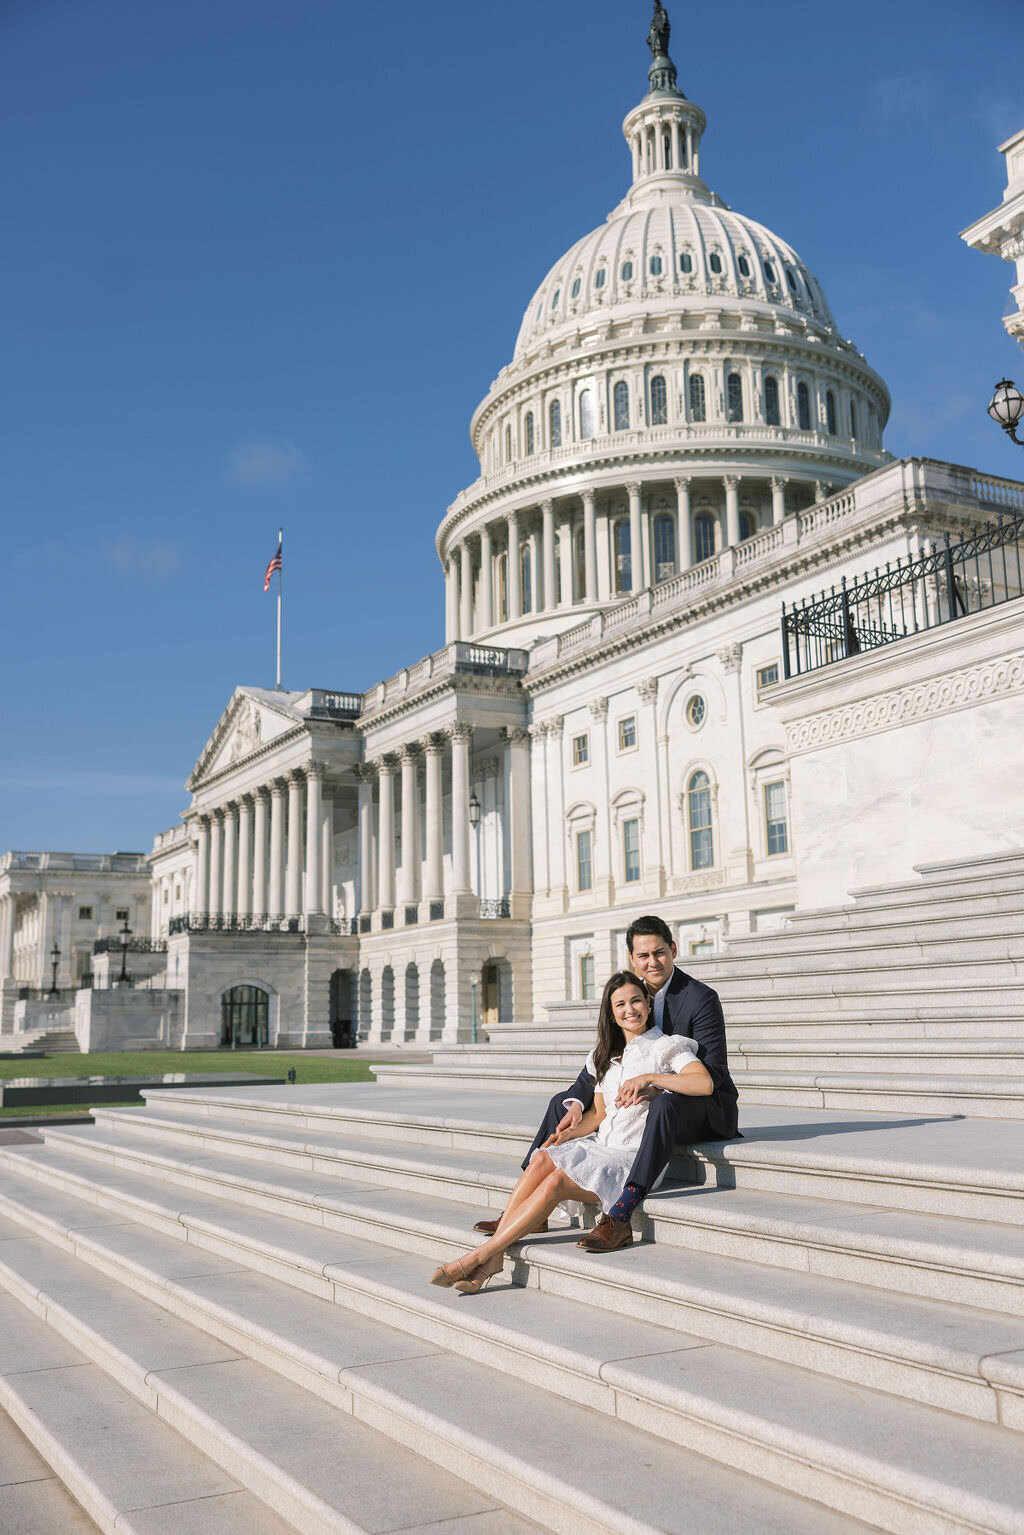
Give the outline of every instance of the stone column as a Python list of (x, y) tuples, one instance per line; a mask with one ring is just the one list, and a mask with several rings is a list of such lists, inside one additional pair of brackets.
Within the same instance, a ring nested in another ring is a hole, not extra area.
[(787, 480), (783, 477), (773, 476), (771, 480), (772, 508), (772, 520), (774, 525), (780, 525), (785, 519), (785, 491)]
[(738, 492), (739, 476), (727, 475), (722, 478), (725, 490), (726, 512), (726, 546), (737, 546), (740, 541), (740, 530)]
[(594, 789), (598, 807), (592, 856), (593, 885), (594, 897), (610, 903), (613, 875), (611, 840), (611, 797), (609, 781), (607, 727), (609, 701), (607, 697), (600, 697), (590, 701), (589, 709), (593, 722), (591, 738)]
[(558, 588), (557, 601), (560, 606), (571, 607), (573, 602), (573, 527), (570, 520), (564, 518), (557, 528), (558, 554)]
[(681, 475), (674, 480), (677, 498), (678, 570), (684, 571), (690, 568), (694, 562), (694, 546), (690, 499), (690, 479)]
[(321, 834), (321, 907), (327, 916), (333, 918), (335, 914), (334, 897), (334, 800), (325, 796), (322, 809)]
[(509, 767), (510, 853), (510, 893), (513, 916), (527, 916), (529, 912), (529, 898), (532, 893), (531, 820), (530, 815), (530, 743), (529, 730), (522, 728), (508, 728), (506, 732)]
[(260, 787), (254, 792), (253, 869), (253, 889), (252, 916), (258, 923), (267, 916), (267, 820), (268, 794), (266, 788)]
[(302, 844), (303, 816), (303, 773), (297, 769), (287, 775), (288, 791), (288, 819), (287, 824), (285, 914), (289, 918), (302, 916), (303, 848)]
[(384, 911), (394, 910), (395, 903), (394, 791), (394, 759), (383, 757), (377, 763), (379, 786), (378, 823), (378, 870), (377, 899), (378, 907)]
[(223, 890), (221, 910), (225, 917), (234, 917), (236, 907), (237, 885), (237, 848), (238, 814), (237, 807), (234, 803), (227, 805), (224, 816), (223, 865)]
[(555, 525), (554, 502), (546, 499), (542, 504), (543, 584), (543, 605), (538, 600), (537, 607), (543, 606), (546, 611), (552, 611), (557, 603), (555, 560)]
[(13, 893), (4, 896), (0, 902), (0, 982), (13, 976), (13, 968), (14, 910), (15, 900)]
[(373, 792), (374, 770), (370, 764), (361, 764), (353, 768), (358, 786), (358, 913), (369, 913), (373, 908)]
[(746, 727), (742, 675), (743, 644), (734, 641), (716, 652), (722, 670), (727, 716), (735, 746), (732, 756), (733, 792), (729, 793), (724, 782), (718, 801), (721, 852), (716, 860), (723, 866), (729, 883), (749, 882), (753, 877), (750, 816), (751, 806), (747, 777)]
[(596, 515), (596, 491), (586, 489), (582, 494), (584, 517), (584, 558), (585, 576), (583, 597), (586, 602), (591, 603), (597, 601), (597, 556)]
[(270, 836), (269, 889), (267, 905), (267, 916), (274, 921), (280, 921), (284, 915), (285, 899), (284, 877), (285, 863), (284, 782), (276, 778), (270, 785), (271, 812), (270, 817)]
[(627, 484), (629, 502), (631, 591), (635, 593), (644, 587), (644, 557), (641, 514), (641, 483), (631, 482)]
[(321, 861), (323, 763), (312, 761), (306, 766), (306, 860), (304, 910), (306, 915), (323, 915), (322, 865)]
[(539, 530), (535, 528), (531, 530), (527, 538), (531, 587), (531, 612), (536, 614), (542, 606), (542, 593), (540, 565), (541, 561), (541, 544)]
[(644, 879), (656, 878), (658, 895), (665, 892), (665, 866), (664, 831), (660, 809), (663, 797), (661, 762), (656, 748), (657, 736), (657, 711), (658, 677), (643, 678), (637, 685), (637, 692), (644, 712), (639, 724), (642, 742), (651, 744), (649, 761), (653, 764), (655, 790), (652, 809), (642, 820), (644, 845), (641, 857), (641, 872)]
[(460, 638), (467, 641), (473, 633), (473, 593), (471, 552), (468, 540), (464, 540), (460, 547)]
[(448, 561), (445, 567), (446, 601), (446, 643), (452, 643), (460, 638), (459, 616), (460, 612), (458, 585), (458, 570), (453, 556)]
[(480, 565), (478, 613), (478, 631), (488, 631), (493, 625), (493, 555), (491, 535), (489, 528), (485, 527), (480, 532)]
[(401, 766), (401, 838), (402, 858), (399, 881), (398, 905), (411, 905), (417, 902), (419, 897), (418, 757), (415, 747), (406, 745), (398, 753)]
[(507, 519), (508, 541), (507, 570), (508, 617), (512, 621), (522, 617), (521, 564), (518, 512), (510, 512)]
[(252, 911), (253, 879), (252, 847), (253, 831), (253, 804), (250, 797), (246, 796), (239, 801), (238, 820), (238, 862), (236, 908), (239, 918), (248, 919)]
[(223, 812), (216, 809), (211, 816), (209, 866), (209, 900), (208, 911), (210, 916), (220, 916), (222, 911), (222, 884)]
[(194, 894), (195, 915), (205, 915), (209, 910), (210, 872), (211, 833), (209, 817), (203, 816), (198, 818), (196, 825), (197, 832), (196, 879)]
[(462, 724), (451, 727), (452, 755), (452, 893), (457, 896), (471, 894), (470, 873), (469, 812), (469, 759), (472, 728)]
[(423, 901), (434, 902), (443, 900), (443, 828), (442, 773), (444, 741), (434, 736), (430, 736), (422, 743), (425, 759), (425, 858)]

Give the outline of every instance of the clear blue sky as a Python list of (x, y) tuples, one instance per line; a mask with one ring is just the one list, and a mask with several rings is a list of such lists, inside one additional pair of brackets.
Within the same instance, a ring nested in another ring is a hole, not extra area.
[[(432, 538), (445, 507), (477, 473), (467, 431), (470, 414), (511, 352), (522, 312), (549, 264), (618, 202), (630, 179), (620, 120), (646, 89), (648, 0), (367, 5), (330, 0), (0, 0), (0, 158), (4, 206), (2, 488), (6, 516), (0, 848), (142, 849), (188, 805), (183, 782), (237, 683), (273, 684), (273, 601), (261, 588), (279, 522), (286, 527), (285, 686), (362, 689), (443, 644), (443, 587)], [(680, 85), (709, 115), (702, 169), (729, 204), (788, 238), (824, 284), (839, 325), (888, 381), (894, 399), (886, 446), (1024, 477), (1024, 457), (983, 414), (993, 384), (1004, 372), (1024, 384), (1024, 359), (1001, 327), (1012, 269), (964, 247), (957, 232), (999, 202), (1006, 181), (995, 145), (1024, 124), (1024, 11), (1019, 0), (833, 5), (736, 0), (727, 8), (669, 2)]]

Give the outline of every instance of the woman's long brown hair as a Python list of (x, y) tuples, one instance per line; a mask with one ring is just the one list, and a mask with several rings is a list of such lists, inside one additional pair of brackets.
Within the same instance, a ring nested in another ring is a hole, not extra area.
[(612, 995), (623, 986), (628, 985), (638, 990), (648, 1003), (648, 1017), (650, 1017), (651, 1000), (644, 984), (635, 974), (629, 971), (618, 971), (611, 976), (605, 986), (599, 1010), (597, 1043), (594, 1052), (595, 1078), (600, 1080), (613, 1059), (620, 1058), (626, 1045), (626, 1039), (612, 1012), (611, 1001)]

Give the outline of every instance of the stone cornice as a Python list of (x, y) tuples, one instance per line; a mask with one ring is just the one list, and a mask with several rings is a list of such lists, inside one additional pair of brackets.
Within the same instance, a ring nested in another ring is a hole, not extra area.
[[(522, 704), (526, 701), (521, 678), (490, 678), (461, 674), (456, 674), (436, 679), (425, 687), (413, 693), (404, 695), (393, 702), (387, 702), (377, 712), (364, 714), (360, 720), (360, 729), (364, 736), (406, 715), (416, 714), (426, 705), (448, 696), (456, 699), (461, 696), (489, 697)], [(423, 732), (420, 724), (415, 733), (417, 737)]]

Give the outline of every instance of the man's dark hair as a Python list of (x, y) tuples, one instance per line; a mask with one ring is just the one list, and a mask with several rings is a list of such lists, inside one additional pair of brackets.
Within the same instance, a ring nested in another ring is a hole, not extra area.
[(665, 943), (670, 946), (675, 942), (668, 926), (661, 918), (651, 915), (646, 915), (635, 920), (628, 928), (626, 934), (627, 950), (632, 954), (635, 938), (641, 936), (657, 936)]

